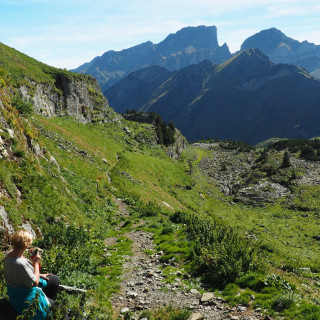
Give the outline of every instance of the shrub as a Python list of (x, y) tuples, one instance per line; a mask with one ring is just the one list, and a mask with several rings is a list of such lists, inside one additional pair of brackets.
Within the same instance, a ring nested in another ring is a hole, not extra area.
[(42, 257), (43, 267), (44, 271), (51, 272), (58, 275), (71, 285), (78, 285), (83, 288), (87, 288), (94, 287), (96, 284), (95, 280), (90, 276), (96, 274), (97, 268), (97, 261), (93, 258), (95, 252), (100, 249), (98, 243), (90, 238), (90, 232), (81, 227), (77, 228), (73, 226), (68, 226), (68, 227), (61, 223), (47, 224), (43, 229), (43, 240), (38, 240), (35, 244), (44, 249)]
[(270, 287), (274, 287), (280, 290), (292, 291), (293, 287), (289, 282), (277, 275), (273, 274), (267, 277), (265, 281), (266, 286)]
[(237, 280), (236, 282), (239, 286), (243, 288), (247, 287), (251, 289), (259, 292), (266, 286), (265, 277), (265, 276), (259, 273), (251, 272), (249, 272)]
[(283, 310), (291, 308), (295, 304), (295, 300), (293, 294), (293, 293), (290, 294), (282, 295), (276, 298), (272, 301), (272, 305), (271, 305), (274, 310), (278, 312), (282, 312)]
[(25, 152), (20, 150), (18, 150), (14, 152), (14, 156), (21, 158), (23, 158), (25, 156)]
[(170, 216), (170, 220), (175, 223), (182, 223), (184, 221), (186, 214), (185, 212), (175, 211), (177, 212), (175, 212)]
[(187, 234), (193, 245), (192, 266), (194, 271), (202, 276), (207, 283), (214, 287), (223, 287), (229, 283), (231, 283), (249, 271), (257, 268), (257, 247), (248, 240), (241, 237), (230, 228), (221, 225), (211, 220), (193, 215), (189, 215), (185, 220)]
[(230, 284), (228, 284), (225, 288), (223, 292), (223, 295), (226, 296), (234, 296), (238, 294), (236, 293), (238, 293), (240, 289), (236, 284), (232, 283)]
[(24, 115), (28, 115), (32, 113), (33, 109), (33, 105), (32, 102), (27, 101), (20, 95), (15, 95), (12, 101), (13, 107), (17, 109), (19, 113), (20, 114)]
[(0, 89), (5, 87), (6, 84), (4, 80), (0, 78)]
[(164, 228), (163, 228), (161, 233), (162, 235), (169, 234), (174, 232), (174, 228), (170, 225), (166, 225), (168, 226), (164, 226)]
[(299, 320), (319, 320), (320, 318), (320, 305), (310, 304), (303, 303), (305, 304), (302, 304), (299, 311), (299, 315), (297, 315), (296, 319)]

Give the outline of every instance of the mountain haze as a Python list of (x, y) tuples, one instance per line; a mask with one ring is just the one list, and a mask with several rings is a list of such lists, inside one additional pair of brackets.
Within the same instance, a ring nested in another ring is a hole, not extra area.
[(178, 129), (190, 140), (195, 140), (205, 137), (242, 140), (249, 143), (256, 143), (274, 136), (293, 138), (309, 138), (320, 134), (320, 129), (318, 125), (320, 118), (319, 104), (320, 100), (320, 82), (312, 77), (300, 67), (283, 64), (275, 64), (265, 55), (258, 50), (250, 49), (241, 52), (221, 65), (216, 65), (209, 61), (205, 61), (197, 65), (192, 65), (179, 71), (172, 72), (154, 67), (133, 73), (105, 92), (110, 104), (116, 111), (123, 112), (128, 109), (157, 112), (167, 121), (173, 121)]
[(121, 51), (107, 51), (100, 57), (94, 58), (91, 62), (86, 63), (72, 71), (79, 73), (85, 73), (94, 76), (99, 82), (103, 92), (124, 77), (132, 72), (148, 67), (156, 65), (164, 67), (169, 70), (178, 70), (191, 64), (195, 64), (207, 59), (216, 63), (221, 63), (231, 57), (230, 52), (226, 44), (219, 46), (217, 39), (217, 29), (214, 25), (209, 27), (203, 26), (191, 27), (184, 28), (173, 34), (171, 34), (158, 44), (154, 44), (149, 41)]

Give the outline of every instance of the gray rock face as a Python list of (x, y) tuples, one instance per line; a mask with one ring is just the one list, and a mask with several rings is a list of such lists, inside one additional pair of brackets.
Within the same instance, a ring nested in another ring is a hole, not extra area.
[(108, 102), (102, 94), (98, 84), (94, 79), (89, 79), (64, 75), (58, 75), (54, 85), (38, 83), (30, 81), (30, 86), (20, 86), (20, 92), (25, 99), (33, 102), (35, 112), (50, 118), (54, 116), (72, 116), (78, 121), (84, 123), (100, 121), (107, 117)]
[(177, 70), (192, 64), (197, 64), (206, 59), (216, 63), (221, 63), (232, 57), (226, 44), (219, 46), (217, 39), (217, 29), (214, 25), (209, 27), (204, 26), (190, 27), (184, 28), (174, 34), (170, 34), (168, 37), (158, 44), (154, 44), (150, 41), (118, 52), (113, 51), (109, 51), (72, 71), (89, 74), (95, 77), (100, 83), (103, 92), (120, 80), (132, 72), (148, 67), (157, 65), (165, 68), (169, 70)]
[(175, 143), (172, 145), (168, 147), (167, 153), (171, 158), (178, 159), (180, 156), (182, 152), (187, 146), (187, 141), (184, 136), (179, 132), (181, 131), (176, 130), (176, 136), (175, 134), (176, 139)]
[(245, 40), (240, 49), (244, 50), (252, 48), (258, 48), (265, 54), (275, 63), (284, 63), (298, 65), (310, 72), (312, 72), (314, 76), (319, 76), (320, 66), (320, 46), (306, 41), (300, 42), (288, 37), (279, 30), (275, 28), (264, 30), (252, 36)]
[(4, 208), (5, 207), (0, 206), (0, 217), (2, 221), (1, 222), (0, 229), (4, 230), (4, 232), (8, 234), (11, 234), (15, 231), (9, 222), (9, 220), (8, 215)]

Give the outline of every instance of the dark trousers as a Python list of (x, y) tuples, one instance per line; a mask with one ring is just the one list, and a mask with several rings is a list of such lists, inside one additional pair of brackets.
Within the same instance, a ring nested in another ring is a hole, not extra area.
[(58, 288), (60, 283), (60, 280), (58, 276), (54, 275), (50, 275), (46, 277), (48, 278), (47, 282), (47, 286), (43, 288), (43, 291), (46, 295), (51, 305), (55, 304), (54, 303), (54, 299), (55, 301), (57, 297)]

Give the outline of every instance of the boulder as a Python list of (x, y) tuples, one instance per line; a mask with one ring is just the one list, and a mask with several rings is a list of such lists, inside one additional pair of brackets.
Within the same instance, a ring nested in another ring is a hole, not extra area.
[(214, 296), (213, 293), (209, 292), (205, 293), (204, 292), (200, 299), (200, 303), (203, 304), (207, 304), (213, 301)]
[(205, 318), (199, 313), (195, 313), (191, 315), (188, 320), (202, 320)]

